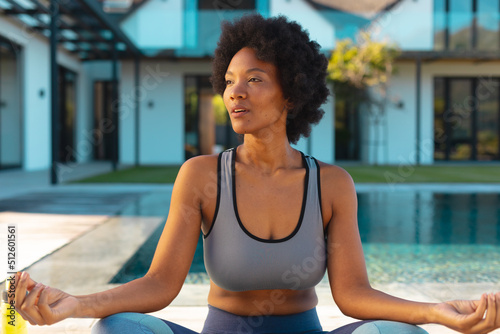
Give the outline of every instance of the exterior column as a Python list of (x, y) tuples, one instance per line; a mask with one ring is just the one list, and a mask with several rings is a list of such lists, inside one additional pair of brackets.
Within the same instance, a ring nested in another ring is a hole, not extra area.
[(135, 166), (139, 166), (140, 162), (140, 99), (139, 101), (140, 95), (139, 84), (140, 70), (140, 59), (137, 55), (134, 59), (134, 72), (135, 88), (134, 92), (135, 92), (134, 96), (135, 108)]
[(59, 5), (56, 0), (50, 0), (50, 12), (51, 16), (50, 27), (50, 54), (51, 100), (51, 144), (52, 148), (51, 157), (51, 176), (50, 181), (53, 186), (59, 182), (57, 170), (59, 161), (60, 132), (59, 121), (60, 114), (59, 105), (58, 69), (57, 58), (57, 44), (58, 32), (59, 10)]
[(114, 128), (113, 135), (113, 149), (112, 168), (115, 172), (117, 169), (119, 158), (119, 116), (118, 118), (119, 111), (118, 88), (118, 66), (117, 43), (115, 35), (112, 42), (112, 115)]
[(421, 150), (420, 146), (421, 140), (421, 59), (419, 55), (416, 60), (416, 155), (416, 159), (415, 164), (420, 166), (421, 160)]

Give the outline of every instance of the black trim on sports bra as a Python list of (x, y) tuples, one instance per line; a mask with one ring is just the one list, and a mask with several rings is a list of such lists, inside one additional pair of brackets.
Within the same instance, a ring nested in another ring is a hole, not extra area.
[(214, 226), (218, 213), (220, 204), (221, 190), (221, 177), (222, 179), (221, 170), (221, 165), (222, 153), (224, 152), (221, 152), (218, 157), (217, 170), (217, 196), (216, 205), (213, 218), (212, 223), (209, 230), (207, 234), (203, 234), (204, 239), (208, 237)]
[[(321, 221), (323, 222), (323, 213), (322, 206), (321, 187), (320, 168), (320, 166), (317, 160), (313, 157), (311, 157), (315, 163), (317, 168), (317, 180), (318, 198), (319, 202), (320, 210)], [(323, 230), (325, 238), (326, 238), (327, 234), (327, 231), (329, 223), (327, 225)]]
[(236, 197), (235, 174), (236, 147), (235, 149), (234, 147), (231, 165), (232, 179), (233, 201), (234, 212), (240, 227), (248, 236), (260, 242), (273, 243), (277, 243), (286, 241), (292, 238), (299, 230), (302, 224), (304, 214), (307, 201), (307, 197), (309, 181), (309, 167), (305, 157), (303, 153), (301, 152), (302, 159), (304, 166), (305, 164), (306, 172), (304, 183), (304, 188), (302, 204), (300, 216), (297, 224), (295, 228), (289, 236), (279, 239), (266, 239), (260, 238), (254, 235), (247, 230), (243, 224), (239, 216)]
[(319, 204), (321, 212), (321, 217), (322, 215), (322, 209), (321, 192), (321, 186), (320, 171), (320, 167), (318, 161), (314, 158), (312, 158), (315, 163), (317, 167), (317, 185), (319, 201)]

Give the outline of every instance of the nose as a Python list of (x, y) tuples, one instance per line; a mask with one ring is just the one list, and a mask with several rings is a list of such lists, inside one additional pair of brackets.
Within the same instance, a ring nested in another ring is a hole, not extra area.
[(240, 99), (244, 99), (247, 97), (247, 93), (246, 88), (244, 84), (240, 82), (236, 82), (228, 89), (230, 89), (230, 93), (229, 96), (231, 100)]

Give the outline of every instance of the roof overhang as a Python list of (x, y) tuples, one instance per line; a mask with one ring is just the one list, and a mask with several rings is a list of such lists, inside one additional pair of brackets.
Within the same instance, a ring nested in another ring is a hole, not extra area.
[[(84, 61), (89, 60), (112, 59), (115, 46), (118, 58), (129, 58), (141, 56), (141, 52), (123, 32), (117, 24), (110, 19), (109, 15), (102, 10), (101, 4), (94, 0), (69, 0), (59, 5), (60, 14), (58, 27), (59, 31), (57, 40), (58, 44)], [(56, 0), (1, 0), (0, 5), (0, 15), (13, 17), (29, 28), (38, 31), (41, 35), (50, 38), (50, 23), (51, 17), (50, 2)]]
[(308, 0), (311, 2), (318, 5), (340, 11), (371, 19), (377, 16), (380, 12), (388, 10), (401, 0)]

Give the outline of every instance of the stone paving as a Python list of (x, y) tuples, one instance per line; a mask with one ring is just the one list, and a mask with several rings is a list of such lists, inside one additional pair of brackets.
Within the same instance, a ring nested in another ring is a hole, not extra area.
[[(47, 184), (48, 173), (39, 173), (35, 176), (25, 172), (0, 172), (0, 207), (0, 245), (5, 242), (6, 225), (15, 223), (18, 229), (19, 249), (19, 268), (27, 268), (34, 279), (74, 294), (82, 294), (100, 291), (116, 286), (108, 282), (130, 257), (163, 221), (164, 216), (151, 214), (134, 215), (134, 210), (123, 212), (123, 208), (147, 193), (168, 189), (172, 185), (84, 185), (66, 184), (52, 187)], [(499, 282), (475, 284), (404, 283), (380, 284), (374, 287), (400, 297), (420, 301), (438, 301), (460, 298), (475, 298), (484, 292), (500, 291), (500, 286)], [(207, 312), (208, 284), (185, 284), (180, 294), (169, 307), (153, 314), (178, 323), (199, 332)], [(343, 315), (333, 302), (327, 283), (321, 283), (317, 289), (319, 300), (318, 313), (325, 330), (335, 328), (354, 320)], [(29, 333), (88, 333), (97, 319), (69, 319), (49, 327), (29, 326)], [(456, 333), (441, 326), (431, 324), (422, 326), (432, 334)], [(478, 185), (500, 193), (500, 187), (492, 188), (487, 185)], [(102, 172), (103, 168), (94, 166), (88, 170)], [(73, 177), (80, 177), (83, 172), (74, 172)], [(366, 191), (374, 186), (368, 185)]]

